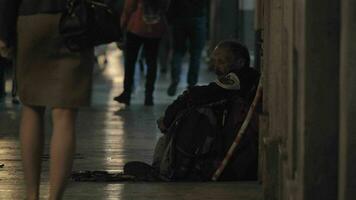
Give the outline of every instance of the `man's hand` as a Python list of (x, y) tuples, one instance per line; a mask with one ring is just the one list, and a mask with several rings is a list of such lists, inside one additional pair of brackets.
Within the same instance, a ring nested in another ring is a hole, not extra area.
[(2, 50), (6, 48), (6, 46), (5, 41), (4, 43), (1, 39), (0, 41), (0, 50)]
[(9, 48), (7, 46), (4, 41), (0, 40), (0, 56), (6, 58), (11, 58), (12, 50)]
[(163, 117), (160, 117), (157, 121), (157, 125), (161, 132), (164, 133), (165, 133), (167, 129), (163, 122)]

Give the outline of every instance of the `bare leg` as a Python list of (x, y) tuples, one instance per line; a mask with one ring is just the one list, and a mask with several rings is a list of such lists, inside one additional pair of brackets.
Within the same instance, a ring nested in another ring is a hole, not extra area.
[(44, 134), (43, 133), (43, 124), (44, 107), (35, 107), (23, 105), (22, 114), (20, 126), (20, 132), (21, 152), (22, 156), (24, 173), (26, 188), (26, 198), (29, 200), (34, 200), (39, 198), (40, 175), (41, 169), (41, 156), (43, 149)]
[(75, 124), (77, 111), (74, 109), (67, 109), (55, 108), (52, 110), (53, 126), (53, 133), (51, 141), (51, 147), (50, 152), (51, 156), (50, 165), (50, 200), (56, 200), (61, 199), (65, 188), (66, 182), (71, 172), (73, 160), (73, 156), (75, 151)]

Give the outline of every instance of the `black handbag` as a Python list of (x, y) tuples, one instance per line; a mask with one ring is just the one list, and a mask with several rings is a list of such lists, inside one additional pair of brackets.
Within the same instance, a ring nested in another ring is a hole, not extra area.
[(98, 45), (104, 44), (121, 40), (122, 36), (119, 23), (119, 14), (114, 12), (107, 3), (97, 0), (66, 0), (66, 8), (62, 14), (59, 24), (59, 32), (62, 37), (67, 48), (73, 51), (79, 51), (85, 49), (91, 48)]

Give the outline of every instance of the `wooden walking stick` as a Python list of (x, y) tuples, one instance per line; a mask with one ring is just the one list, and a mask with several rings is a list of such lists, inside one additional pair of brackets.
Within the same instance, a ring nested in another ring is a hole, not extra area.
[(213, 181), (217, 181), (223, 171), (231, 158), (232, 155), (237, 146), (240, 144), (243, 134), (244, 136), (245, 131), (251, 120), (257, 104), (259, 100), (262, 93), (262, 76), (259, 81), (258, 87), (253, 101), (251, 105), (244, 121), (238, 132), (234, 141), (226, 155), (224, 159), (220, 164), (220, 165), (216, 171), (215, 172), (212, 178)]

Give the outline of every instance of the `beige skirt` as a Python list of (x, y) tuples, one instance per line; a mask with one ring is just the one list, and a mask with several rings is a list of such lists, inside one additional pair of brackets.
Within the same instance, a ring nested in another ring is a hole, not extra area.
[(23, 104), (33, 106), (66, 107), (78, 107), (89, 106), (91, 97), (92, 74), (93, 66), (93, 49), (75, 53), (70, 52), (64, 45), (58, 32), (59, 14), (36, 14), (38, 15), (22, 16), (19, 17), (17, 26), (18, 34), (18, 38), (16, 64), (16, 76), (17, 90), (19, 97)]

